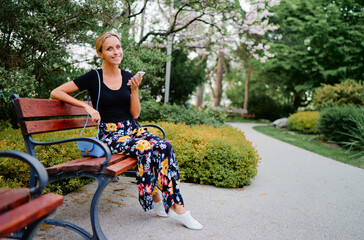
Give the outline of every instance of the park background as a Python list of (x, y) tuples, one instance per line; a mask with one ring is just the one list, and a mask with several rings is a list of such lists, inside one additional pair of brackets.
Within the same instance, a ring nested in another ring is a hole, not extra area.
[[(240, 187), (249, 184), (256, 174), (259, 158), (253, 144), (246, 140), (243, 134), (225, 124), (229, 121), (248, 121), (273, 122), (278, 119), (287, 118), (287, 124), (282, 131), (266, 126), (263, 131), (268, 134), (279, 134), (278, 138), (300, 144), (315, 142), (322, 154), (335, 159), (339, 155), (344, 156), (338, 160), (364, 169), (364, 87), (362, 82), (364, 71), (364, 5), (362, 1), (299, 0), (219, 1), (180, 1), (64, 0), (60, 1), (44, 0), (5, 0), (0, 2), (0, 93), (1, 127), (0, 150), (15, 150), (26, 151), (9, 98), (15, 92), (22, 97), (39, 98), (49, 98), (50, 91), (66, 81), (70, 81), (92, 69), (99, 68), (101, 64), (93, 47), (96, 37), (103, 32), (110, 31), (120, 34), (125, 57), (120, 67), (135, 73), (140, 70), (146, 71), (141, 89), (142, 114), (139, 121), (156, 122), (164, 126), (173, 141), (179, 143), (175, 153), (181, 158), (182, 180), (225, 187)], [(1, 185), (17, 187), (26, 183), (27, 170), (19, 164), (6, 161), (1, 163)], [(40, 148), (38, 157), (46, 167), (60, 162), (53, 157), (74, 158), (79, 153), (71, 145), (62, 149)], [(65, 188), (62, 183), (50, 190), (65, 193), (81, 186), (79, 180), (71, 180)], [(244, 109), (244, 115), (228, 116), (231, 109)], [(75, 97), (86, 100), (87, 92), (80, 92)], [(78, 132), (70, 131), (63, 136), (77, 136)]]

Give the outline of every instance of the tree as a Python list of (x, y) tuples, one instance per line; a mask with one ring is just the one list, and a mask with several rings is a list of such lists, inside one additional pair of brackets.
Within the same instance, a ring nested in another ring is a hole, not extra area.
[(301, 106), (307, 105), (312, 94), (313, 89), (323, 84), (334, 84), (349, 78), (359, 80), (363, 78), (364, 68), (364, 49), (363, 45), (364, 33), (364, 22), (363, 1), (332, 1), (324, 0), (318, 1), (310, 0), (306, 1), (292, 0), (288, 1), (286, 0), (274, 8), (274, 14), (271, 18), (272, 21), (280, 26), (279, 30), (267, 36), (273, 43), (270, 50), (276, 57), (267, 61), (267, 64), (260, 66), (264, 71), (263, 76), (268, 76), (270, 84), (283, 85), (285, 88), (286, 94), (291, 96), (293, 102), (296, 109)]
[[(3, 99), (0, 103), (0, 107), (2, 114), (1, 118), (8, 118), (9, 108), (9, 95), (13, 93), (17, 93), (24, 97), (39, 97), (48, 98), (50, 90), (64, 81), (78, 74), (71, 61), (70, 53), (66, 48), (71, 44), (75, 44), (85, 40), (88, 31), (94, 29), (95, 23), (94, 16), (97, 16), (101, 11), (94, 3), (95, 1), (87, 0), (79, 4), (71, 0), (60, 1), (40, 0), (36, 1), (26, 0), (22, 1), (4, 0), (0, 2), (1, 13), (0, 14), (0, 94)], [(78, 59), (72, 62), (80, 62)]]
[[(93, 47), (95, 39), (102, 31), (116, 31), (122, 35), (122, 39), (125, 55), (124, 67), (134, 72), (142, 69), (149, 72), (149, 76), (153, 76), (153, 81), (149, 81), (141, 88), (160, 89), (157, 85), (163, 80), (164, 70), (162, 66), (165, 61), (164, 53), (158, 49), (150, 49), (144, 46), (140, 48), (130, 36), (130, 27), (135, 19), (143, 10), (138, 9), (133, 13), (132, 1), (100, 0), (86, 0), (82, 1), (66, 0), (61, 1), (45, 0), (27, 0), (21, 1), (5, 0), (0, 2), (1, 11), (0, 16), (0, 89), (0, 108), (2, 113), (1, 118), (7, 119), (12, 108), (9, 104), (9, 94), (17, 93), (24, 97), (33, 97), (48, 98), (51, 90), (64, 82), (69, 81), (91, 69), (100, 66), (100, 62)], [(94, 57), (77, 55), (77, 51), (80, 46), (90, 46), (90, 52), (94, 52)], [(89, 63), (84, 69), (78, 65), (80, 63)]]
[(173, 70), (171, 76), (171, 86), (170, 91), (171, 103), (174, 103), (182, 105), (186, 104), (192, 94), (196, 88), (198, 86), (205, 82), (205, 73), (204, 71), (206, 63), (204, 60), (196, 58), (192, 60), (188, 59), (187, 53), (183, 49), (178, 49), (173, 52)]
[[(277, 0), (266, 0), (252, 1), (252, 7), (250, 11), (246, 13), (242, 10), (238, 1), (202, 1), (186, 0), (184, 1), (174, 1), (173, 9), (169, 1), (157, 1), (160, 11), (160, 15), (153, 14), (150, 20), (153, 24), (147, 30), (145, 25), (143, 24), (144, 37), (138, 43), (142, 44), (149, 39), (157, 46), (164, 43), (167, 36), (173, 35), (175, 43), (180, 44), (202, 55), (210, 54), (209, 58), (216, 58), (219, 65), (216, 75), (217, 77), (211, 87), (217, 86), (217, 89), (211, 89), (215, 96), (215, 106), (220, 105), (221, 95), (221, 89), (224, 70), (222, 69), (226, 54), (228, 54), (230, 49), (244, 43), (253, 57), (260, 59), (264, 61), (270, 56), (266, 54), (268, 48), (259, 49), (260, 45), (246, 37), (242, 36), (243, 32), (252, 35), (263, 35), (267, 31), (272, 31), (276, 29), (270, 25), (266, 19), (269, 14), (269, 8), (279, 3)], [(206, 71), (211, 73), (211, 70)]]

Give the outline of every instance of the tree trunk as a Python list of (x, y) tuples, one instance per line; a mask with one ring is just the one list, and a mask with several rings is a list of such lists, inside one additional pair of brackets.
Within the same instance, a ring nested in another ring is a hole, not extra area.
[[(140, 32), (141, 30), (140, 35), (140, 40), (144, 37), (144, 33), (145, 17), (145, 11), (143, 11), (141, 17), (141, 27)], [(146, 4), (146, 0), (144, 0), (144, 5)]]
[(219, 52), (218, 61), (216, 83), (216, 85), (214, 97), (214, 107), (216, 107), (220, 106), (222, 95), (222, 86), (223, 72), (224, 52), (222, 51)]
[(196, 107), (202, 107), (203, 101), (204, 89), (204, 85), (197, 87), (197, 96), (196, 103)]
[(249, 96), (249, 85), (251, 74), (251, 67), (248, 67), (247, 70), (246, 74), (247, 74), (245, 86), (245, 90), (244, 103), (244, 107), (243, 107), (247, 112), (248, 110), (248, 104), (249, 100), (248, 102)]

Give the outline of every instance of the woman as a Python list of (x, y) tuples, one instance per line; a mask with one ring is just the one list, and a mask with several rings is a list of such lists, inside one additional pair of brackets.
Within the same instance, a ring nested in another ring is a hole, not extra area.
[[(58, 87), (51, 92), (51, 98), (57, 99), (85, 109), (93, 121), (98, 122), (100, 128), (99, 137), (110, 149), (112, 153), (124, 153), (137, 157), (138, 163), (136, 174), (139, 193), (139, 202), (145, 211), (153, 209), (158, 216), (171, 217), (181, 222), (190, 229), (202, 229), (202, 225), (191, 216), (189, 212), (185, 210), (182, 197), (179, 188), (180, 184), (178, 167), (174, 152), (170, 143), (144, 130), (135, 120), (140, 114), (141, 109), (139, 100), (138, 89), (143, 77), (137, 78), (129, 72), (118, 69), (123, 57), (123, 52), (120, 39), (116, 34), (105, 32), (96, 39), (96, 50), (98, 55), (103, 61), (102, 68), (97, 70), (101, 80), (101, 90), (98, 111), (91, 106), (70, 96), (73, 92), (88, 89), (94, 107), (98, 97), (98, 77), (96, 71), (91, 71), (72, 81), (66, 83)], [(162, 196), (158, 193), (160, 189)]]

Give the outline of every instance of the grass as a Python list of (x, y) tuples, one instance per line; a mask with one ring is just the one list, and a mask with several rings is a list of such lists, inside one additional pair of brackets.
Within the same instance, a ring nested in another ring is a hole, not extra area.
[(274, 127), (265, 125), (263, 126), (258, 126), (252, 127), (256, 130), (262, 133), (282, 141), (321, 155), (341, 162), (347, 164), (364, 169), (364, 153), (357, 151), (351, 151), (342, 148), (337, 145), (328, 143), (322, 140), (321, 135), (311, 135), (285, 130), (287, 129), (278, 129)]
[(248, 118), (240, 116), (227, 116), (226, 122), (230, 122), (247, 123), (264, 123), (260, 120), (252, 118)]

